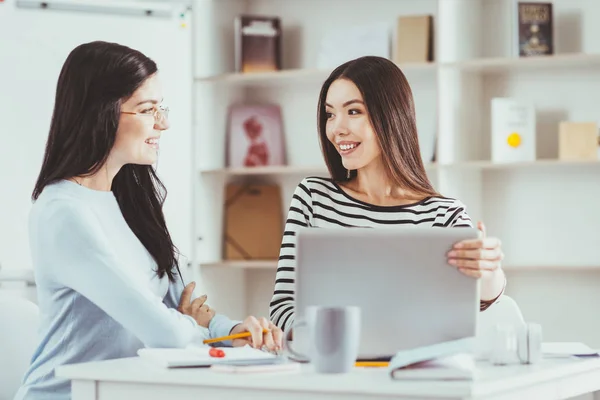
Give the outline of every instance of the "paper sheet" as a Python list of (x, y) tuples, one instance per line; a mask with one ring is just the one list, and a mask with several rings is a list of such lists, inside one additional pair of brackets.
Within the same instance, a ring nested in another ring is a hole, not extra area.
[(559, 357), (582, 356), (599, 356), (598, 351), (591, 348), (583, 343), (579, 342), (547, 342), (542, 344), (542, 352), (545, 357)]
[(221, 358), (211, 357), (209, 351), (211, 347), (207, 346), (189, 346), (183, 349), (167, 348), (145, 348), (138, 350), (138, 356), (141, 358), (157, 365), (169, 368), (178, 367), (199, 367), (222, 363), (237, 362), (257, 362), (275, 359), (275, 355), (264, 351), (258, 350), (247, 345), (243, 347), (231, 348), (221, 348), (225, 353), (225, 357)]

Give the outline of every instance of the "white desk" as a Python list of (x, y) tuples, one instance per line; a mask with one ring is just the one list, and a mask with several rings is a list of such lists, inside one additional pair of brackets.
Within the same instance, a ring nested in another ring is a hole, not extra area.
[(539, 400), (564, 399), (600, 390), (600, 358), (578, 359), (546, 360), (539, 364), (495, 367), (485, 363), (481, 364), (481, 377), (473, 384), (465, 382), (419, 381), (392, 381), (385, 369), (358, 369), (349, 374), (337, 375), (321, 375), (313, 373), (308, 365), (300, 372), (287, 372), (264, 374), (234, 374), (213, 372), (209, 369), (165, 369), (154, 366), (135, 358), (123, 359), (64, 366), (57, 370), (57, 375), (72, 380), (73, 400), (137, 399), (150, 400), (176, 399), (181, 400), (233, 400), (237, 399), (272, 400), (326, 399), (331, 400), (374, 399), (434, 399), (438, 400), (447, 399)]

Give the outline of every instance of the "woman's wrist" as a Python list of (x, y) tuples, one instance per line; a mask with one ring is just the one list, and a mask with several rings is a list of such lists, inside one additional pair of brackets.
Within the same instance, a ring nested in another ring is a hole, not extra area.
[(499, 266), (498, 268), (483, 275), (481, 279), (481, 285), (480, 300), (486, 302), (495, 301), (504, 291), (506, 283), (506, 278), (504, 272)]

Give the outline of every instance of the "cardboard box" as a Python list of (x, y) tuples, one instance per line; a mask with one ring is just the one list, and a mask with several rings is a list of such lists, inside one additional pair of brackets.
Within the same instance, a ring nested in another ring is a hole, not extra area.
[(418, 15), (416, 16), (403, 16), (398, 18), (396, 38), (396, 47), (394, 57), (394, 62), (399, 64), (413, 62), (429, 62), (433, 61), (433, 17), (430, 15)]
[(279, 185), (261, 185), (229, 184), (226, 188), (225, 204), (224, 211), (225, 215), (224, 238), (224, 260), (269, 260), (278, 259), (283, 231), (282, 201)]
[(598, 125), (594, 122), (574, 122), (562, 121), (559, 126), (559, 160), (598, 160), (598, 148), (599, 144), (598, 131)]

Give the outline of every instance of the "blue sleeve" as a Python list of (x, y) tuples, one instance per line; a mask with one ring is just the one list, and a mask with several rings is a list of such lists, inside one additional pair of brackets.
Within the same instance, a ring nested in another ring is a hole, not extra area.
[[(234, 326), (242, 322), (229, 319), (229, 318), (221, 314), (216, 314), (209, 324), (208, 335), (211, 338), (223, 337), (229, 335)], [(184, 286), (178, 274), (174, 282), (170, 282), (169, 290), (163, 301), (170, 308), (176, 309), (178, 306)], [(226, 341), (213, 344), (213, 346), (231, 346), (231, 341)], [(192, 295), (192, 300), (193, 300), (202, 295), (195, 289)], [(199, 326), (198, 326), (199, 329), (205, 329)]]
[(194, 319), (166, 306), (146, 285), (133, 279), (122, 262), (115, 254), (105, 234), (97, 224), (91, 211), (85, 207), (70, 203), (56, 202), (44, 218), (43, 227), (36, 234), (39, 245), (48, 249), (45, 261), (55, 282), (72, 289), (88, 299), (143, 342), (146, 347), (184, 347), (190, 344), (201, 342), (207, 336), (199, 328)]

